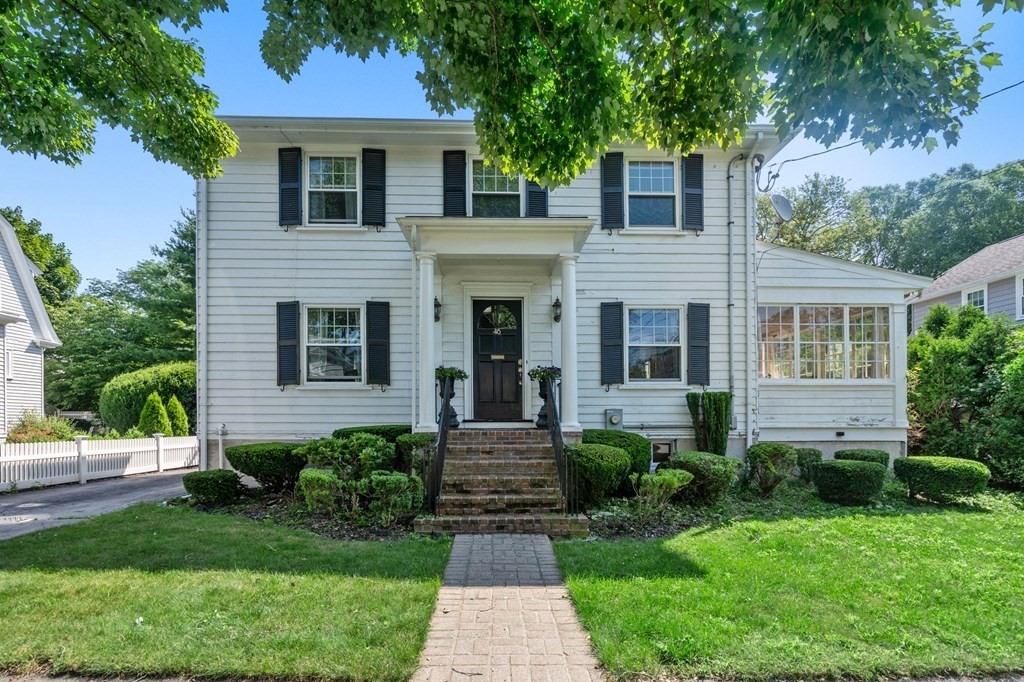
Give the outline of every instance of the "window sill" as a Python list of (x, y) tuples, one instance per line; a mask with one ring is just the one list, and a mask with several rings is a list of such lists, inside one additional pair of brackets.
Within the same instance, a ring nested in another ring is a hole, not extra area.
[(639, 382), (619, 384), (617, 388), (623, 390), (680, 390), (689, 391), (692, 387), (688, 384), (680, 382), (652, 382), (647, 383)]
[(765, 387), (780, 388), (803, 388), (826, 387), (895, 387), (895, 381), (891, 379), (867, 379), (819, 380), (807, 379), (799, 381), (793, 380), (781, 380), (758, 378), (758, 384)]
[(652, 227), (626, 227), (619, 230), (620, 234), (631, 235), (660, 236), (688, 236), (686, 231), (676, 227), (666, 227), (662, 228)]
[(366, 232), (370, 229), (367, 226), (342, 224), (337, 225), (327, 224), (307, 224), (294, 227), (294, 230), (302, 232)]
[(306, 383), (295, 386), (296, 390), (305, 391), (371, 391), (377, 387), (359, 383), (337, 382), (318, 382), (316, 383)]

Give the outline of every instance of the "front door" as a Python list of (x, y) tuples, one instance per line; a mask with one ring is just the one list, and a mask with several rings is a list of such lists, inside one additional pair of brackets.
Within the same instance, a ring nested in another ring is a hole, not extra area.
[(474, 384), (474, 419), (498, 421), (518, 420), (522, 418), (522, 302), (518, 300), (474, 300), (473, 306), (474, 320), (474, 353), (475, 361)]

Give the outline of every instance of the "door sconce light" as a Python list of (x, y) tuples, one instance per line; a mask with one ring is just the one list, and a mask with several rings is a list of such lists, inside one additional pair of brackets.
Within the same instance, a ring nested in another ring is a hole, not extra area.
[(552, 305), (553, 317), (554, 322), (558, 322), (561, 320), (562, 312), (562, 304), (560, 298), (556, 298)]
[(434, 321), (438, 323), (441, 319), (442, 304), (436, 296), (433, 303), (434, 309)]

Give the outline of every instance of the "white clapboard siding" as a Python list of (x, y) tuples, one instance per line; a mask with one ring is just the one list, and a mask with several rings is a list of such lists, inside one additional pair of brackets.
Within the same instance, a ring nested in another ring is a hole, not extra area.
[(163, 459), (159, 461), (157, 440), (153, 438), (114, 440), (85, 440), (80, 444), (74, 441), (48, 443), (0, 444), (0, 489), (54, 485), (197, 466), (199, 458), (198, 438), (193, 437), (163, 437)]
[[(14, 260), (4, 240), (0, 240), (0, 308), (5, 313), (26, 319), (1, 326), (0, 363), (4, 372), (0, 375), (0, 389), (4, 394), (5, 416), (6, 427), (3, 432), (19, 421), (25, 413), (42, 414), (44, 410), (43, 401), (43, 351), (35, 343), (37, 335), (32, 326), (34, 314), (23, 282), (16, 272)], [(6, 365), (9, 358), (13, 366), (10, 370)]]

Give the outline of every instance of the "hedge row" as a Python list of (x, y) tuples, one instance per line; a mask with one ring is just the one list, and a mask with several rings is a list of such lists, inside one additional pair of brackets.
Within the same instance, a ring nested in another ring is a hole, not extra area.
[(184, 408), (192, 424), (196, 424), (196, 362), (189, 361), (162, 364), (115, 376), (101, 390), (99, 404), (100, 418), (107, 427), (123, 432), (137, 425), (146, 400), (151, 393), (157, 392), (165, 402), (176, 396)]

